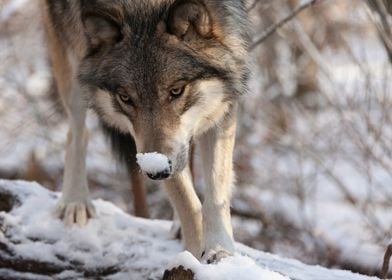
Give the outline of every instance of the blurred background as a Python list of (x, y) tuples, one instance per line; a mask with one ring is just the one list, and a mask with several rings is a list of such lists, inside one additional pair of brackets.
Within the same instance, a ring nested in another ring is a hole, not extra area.
[[(345, 269), (371, 275), (379, 275), (385, 250), (392, 240), (392, 5), (390, 0), (319, 0), (261, 42), (252, 46), (250, 63), (252, 70), (249, 93), (243, 96), (235, 156), (237, 182), (233, 192), (232, 209), (236, 240), (257, 249), (300, 260), (306, 263)], [(53, 190), (60, 191), (62, 175), (67, 124), (54, 103), (48, 97), (53, 90), (37, 0), (0, 0), (0, 178), (34, 180)], [(133, 210), (133, 200), (128, 173), (116, 164), (100, 131), (96, 117), (92, 112), (88, 117), (90, 139), (87, 163), (90, 186), (94, 197), (112, 201), (130, 214)], [(251, 35), (255, 43), (269, 27), (279, 22), (307, 0), (249, 0), (248, 7), (252, 23)], [(150, 216), (155, 219), (171, 219), (172, 211), (159, 185), (146, 181)], [(201, 163), (196, 146), (194, 158), (196, 189), (202, 193), (203, 185), (200, 170)]]

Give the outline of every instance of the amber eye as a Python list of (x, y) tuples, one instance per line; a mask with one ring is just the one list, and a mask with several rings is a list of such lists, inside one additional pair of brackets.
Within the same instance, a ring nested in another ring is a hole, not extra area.
[(132, 105), (132, 103), (131, 99), (128, 95), (122, 94), (120, 94), (118, 95), (120, 100), (124, 103), (130, 105)]
[(182, 85), (184, 86), (175, 87), (170, 90), (170, 96), (172, 100), (176, 99), (182, 96), (185, 90), (186, 86), (187, 85)]

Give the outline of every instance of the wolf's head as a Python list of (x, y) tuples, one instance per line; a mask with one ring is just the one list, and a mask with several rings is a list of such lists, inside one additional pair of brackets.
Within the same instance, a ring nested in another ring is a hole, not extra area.
[(80, 66), (80, 80), (82, 84), (89, 87), (91, 94), (88, 98), (90, 105), (107, 125), (133, 135), (139, 153), (151, 153), (156, 152), (166, 155), (171, 165), (171, 173), (157, 179), (162, 179), (185, 168), (188, 161), (189, 144), (192, 138), (219, 124), (233, 105), (239, 95), (243, 91), (247, 73), (245, 60), (246, 52), (246, 39), (245, 28), (246, 18), (242, 1), (238, 0), (184, 0), (112, 1), (96, 0), (94, 1), (82, 1), (82, 20), (88, 42), (88, 51)]

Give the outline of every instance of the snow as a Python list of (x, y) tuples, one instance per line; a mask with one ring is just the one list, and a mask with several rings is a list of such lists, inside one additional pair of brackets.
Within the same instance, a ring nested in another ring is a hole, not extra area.
[(153, 153), (146, 153), (142, 154), (142, 153), (137, 154), (137, 162), (142, 170), (143, 171), (150, 174), (155, 175), (155, 174), (166, 170), (170, 170), (170, 168), (169, 159), (165, 155), (155, 152)]
[[(251, 246), (288, 257), (298, 258), (307, 263), (356, 268), (373, 273), (379, 271), (385, 248), (391, 241), (392, 216), (390, 211), (392, 199), (391, 144), (392, 135), (391, 114), (383, 116), (382, 108), (373, 105), (380, 98), (386, 98), (385, 108), (389, 108), (392, 94), (391, 71), (386, 54), (375, 33), (370, 38), (368, 34), (342, 31), (341, 36), (347, 38), (349, 47), (354, 50), (355, 60), (344, 50), (335, 48), (325, 49), (322, 54), (330, 75), (333, 98), (342, 103), (352, 100), (360, 107), (343, 107), (342, 111), (327, 107), (319, 108), (315, 111), (303, 109), (290, 101), (284, 111), (289, 121), (289, 130), (272, 141), (267, 139), (276, 126), (267, 126), (275, 114), (267, 108), (276, 108), (262, 102), (261, 96), (269, 96), (276, 91), (276, 86), (261, 86), (270, 83), (268, 75), (254, 71), (251, 92), (243, 97), (244, 111), (241, 117), (236, 150), (237, 158), (236, 163), (246, 163), (237, 173), (239, 179), (234, 191), (233, 202), (247, 213), (262, 212), (272, 221), (269, 229), (258, 219), (245, 219), (237, 215), (233, 217), (235, 237)], [(45, 80), (50, 75), (37, 8), (38, 1), (16, 0), (5, 0), (0, 6), (0, 21), (6, 23), (0, 27), (2, 34), (0, 41), (0, 131), (0, 175), (9, 178), (21, 178), (32, 151), (43, 166), (56, 180), (56, 188), (60, 185), (63, 163), (65, 142), (68, 126), (65, 120), (59, 120), (43, 89), (48, 86)], [(123, 209), (132, 209), (128, 175), (119, 173), (104, 138), (100, 134), (99, 124), (94, 115), (89, 113), (88, 122), (90, 141), (87, 162), (90, 189), (93, 197), (105, 197)], [(148, 187), (148, 201), (152, 217), (172, 218), (162, 188)], [(291, 79), (296, 79), (293, 66), (287, 67), (287, 62), (280, 59), (278, 64), (281, 71), (284, 90), (289, 95), (293, 88)], [(49, 239), (56, 234), (54, 225), (39, 223), (30, 227), (31, 234), (40, 234)], [(345, 199), (334, 178), (324, 173), (328, 170), (349, 189), (358, 203), (354, 206)], [(369, 124), (366, 116), (371, 117), (372, 127), (384, 134), (382, 141), (377, 141), (378, 133), (374, 136), (365, 126)], [(295, 269), (298, 275), (303, 275), (313, 270), (299, 265)], [(373, 150), (383, 165), (390, 168), (384, 168), (367, 153)], [(369, 144), (362, 148), (356, 148), (358, 139)], [(284, 52), (281, 58), (290, 59), (290, 54), (281, 46)], [(349, 11), (361, 10), (353, 4)], [(254, 57), (254, 64), (259, 65), (259, 57)], [(332, 1), (330, 5), (338, 7), (337, 1)], [(306, 279), (319, 279), (313, 274)], [(361, 134), (355, 134), (357, 126)], [(354, 23), (360, 20), (350, 18)], [(285, 263), (285, 268), (292, 265)], [(272, 265), (273, 270), (280, 270)]]
[[(92, 201), (97, 211), (97, 218), (91, 220), (85, 228), (75, 227), (65, 228), (60, 220), (52, 215), (56, 203), (61, 194), (51, 192), (37, 184), (20, 181), (0, 180), (0, 192), (10, 192), (16, 195), (21, 204), (10, 212), (0, 212), (0, 222), (3, 232), (0, 232), (0, 243), (6, 245), (21, 258), (44, 262), (48, 262), (68, 268), (54, 277), (53, 279), (84, 278), (79, 269), (73, 269), (81, 266), (91, 271), (113, 271), (102, 279), (129, 279), (131, 274), (133, 279), (161, 279), (164, 270), (180, 265), (193, 270), (197, 280), (241, 279), (276, 280), (292, 279), (297, 280), (333, 280), (337, 279), (356, 280), (377, 279), (346, 272), (305, 265), (297, 261), (284, 259), (254, 250), (240, 244), (236, 244), (237, 252), (235, 256), (224, 259), (217, 265), (210, 265), (202, 264), (187, 252), (181, 253), (182, 247), (178, 241), (171, 239), (169, 231), (172, 223), (165, 221), (147, 220), (131, 217), (112, 204), (101, 200)], [(12, 276), (21, 278), (26, 277), (31, 280), (46, 278), (27, 273), (14, 273), (8, 268), (0, 268), (0, 277)], [(3, 253), (0, 246), (0, 260)]]
[(9, 5), (5, 6), (3, 11), (0, 11), (0, 23), (7, 20), (15, 14), (22, 6), (26, 4), (27, 0), (13, 0)]
[[(130, 279), (125, 276), (131, 272), (136, 275), (134, 279), (160, 279), (169, 256), (181, 250), (181, 245), (176, 241), (171, 239), (169, 232), (170, 223), (161, 221), (148, 221), (130, 217), (121, 210), (112, 204), (101, 200), (95, 200), (94, 205), (97, 211), (97, 219), (91, 220), (87, 226), (83, 228), (75, 227), (65, 228), (60, 220), (56, 219), (53, 215), (54, 208), (60, 194), (54, 194), (34, 183), (0, 181), (0, 188), (5, 188), (17, 193), (23, 202), (21, 206), (10, 213), (0, 212), (0, 220), (3, 220), (3, 226), (11, 237), (12, 242), (8, 242), (10, 247), (20, 256), (30, 259), (38, 259), (42, 261), (49, 261), (66, 267), (73, 263), (79, 263), (91, 271), (114, 267), (121, 265), (121, 269), (112, 276), (118, 279)], [(7, 242), (4, 238), (0, 236), (0, 242)]]
[(220, 263), (211, 265), (205, 264), (201, 264), (190, 252), (183, 252), (178, 255), (168, 268), (174, 268), (182, 266), (192, 270), (195, 274), (195, 280), (236, 280), (240, 279), (253, 280), (288, 280), (290, 279), (278, 273), (263, 269), (255, 263), (255, 261), (248, 257), (239, 255), (223, 259)]

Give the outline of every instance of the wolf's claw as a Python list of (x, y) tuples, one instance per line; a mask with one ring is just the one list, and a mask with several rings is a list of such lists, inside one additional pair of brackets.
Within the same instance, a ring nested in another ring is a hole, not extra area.
[(93, 205), (90, 201), (66, 202), (60, 200), (56, 207), (56, 216), (63, 220), (66, 226), (70, 226), (74, 225), (83, 226), (87, 224), (89, 219), (95, 217), (96, 215), (95, 209)]
[(208, 252), (203, 253), (202, 260), (204, 263), (211, 264), (215, 264), (221, 261), (222, 259), (233, 255), (233, 254), (223, 250), (216, 251), (212, 250), (211, 250)]

